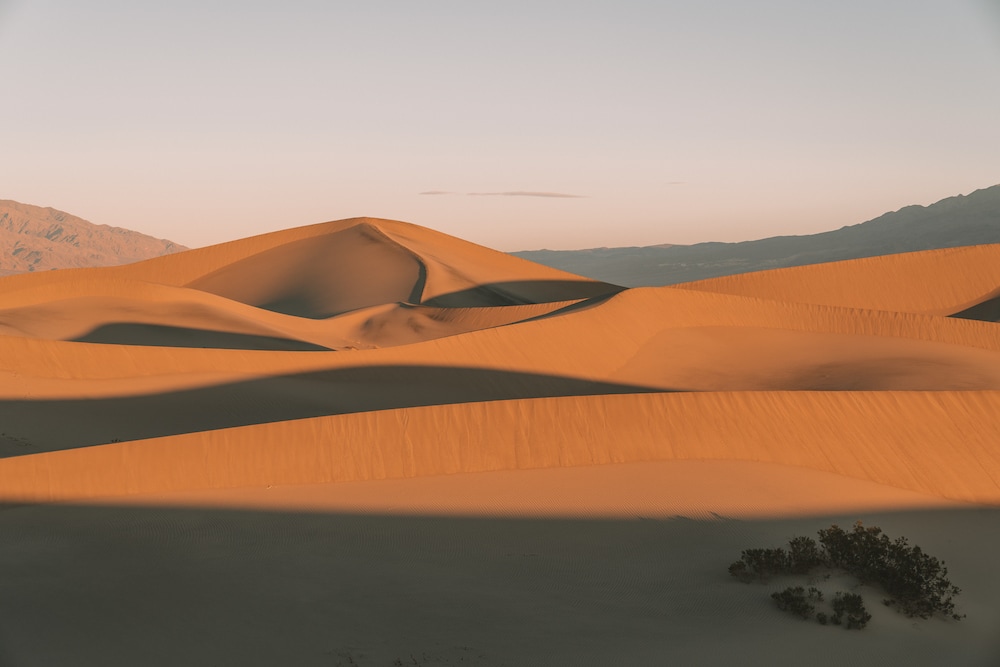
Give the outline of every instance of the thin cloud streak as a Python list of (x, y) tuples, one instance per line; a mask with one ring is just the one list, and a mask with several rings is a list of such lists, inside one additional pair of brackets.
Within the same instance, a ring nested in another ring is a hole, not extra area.
[[(553, 192), (531, 191), (508, 191), (506, 192), (475, 192), (465, 193), (466, 196), (491, 196), (514, 197), (530, 197), (553, 198), (586, 198), (586, 196), (574, 194)], [(461, 193), (447, 191), (433, 190), (417, 193), (420, 195), (452, 195)]]
[(512, 191), (510, 192), (495, 192), (473, 193), (466, 193), (471, 196), (494, 196), (517, 197), (531, 197), (554, 198), (585, 198), (585, 196), (581, 195), (563, 193), (549, 192), (523, 191)]

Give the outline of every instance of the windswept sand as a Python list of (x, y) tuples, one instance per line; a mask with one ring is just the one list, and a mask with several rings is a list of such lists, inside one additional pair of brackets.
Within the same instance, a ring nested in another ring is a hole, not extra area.
[(952, 315), (997, 298), (1000, 292), (1000, 243), (898, 254), (743, 274), (687, 283), (679, 287), (706, 291), (808, 303), (938, 315)]
[[(426, 664), (536, 665), (801, 664), (991, 665), (1000, 663), (1000, 589), (992, 572), (1000, 498), (1000, 326), (993, 315), (1000, 288), (1000, 245), (958, 248), (756, 273), (673, 287), (626, 290), (533, 264), (406, 223), (362, 218), (297, 228), (120, 267), (58, 271), (0, 278), (0, 502), (0, 570), (0, 664)], [(766, 587), (735, 584), (724, 571), (746, 546), (777, 546), (792, 535), (857, 518), (876, 521), (947, 559), (968, 620), (915, 623), (880, 607), (870, 630), (857, 634), (793, 621), (770, 606)]]

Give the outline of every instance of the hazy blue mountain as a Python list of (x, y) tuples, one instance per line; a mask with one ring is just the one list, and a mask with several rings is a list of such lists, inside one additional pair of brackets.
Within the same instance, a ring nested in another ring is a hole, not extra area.
[(667, 285), (746, 272), (913, 251), (1000, 242), (1000, 184), (971, 193), (948, 198), (928, 206), (909, 206), (866, 222), (812, 235), (775, 237), (737, 243), (702, 243), (693, 245), (605, 248), (574, 251), (537, 250), (511, 253), (522, 258), (591, 278), (628, 287)]

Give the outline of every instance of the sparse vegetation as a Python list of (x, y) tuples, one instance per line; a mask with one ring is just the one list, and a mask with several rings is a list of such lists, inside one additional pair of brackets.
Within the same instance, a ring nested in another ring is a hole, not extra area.
[(962, 617), (955, 613), (954, 599), (961, 591), (947, 579), (948, 571), (944, 562), (925, 553), (917, 546), (910, 546), (905, 536), (892, 540), (877, 527), (865, 527), (858, 521), (851, 532), (847, 532), (835, 525), (820, 531), (820, 541), (829, 557), (830, 562), (856, 576), (864, 583), (875, 583), (881, 586), (889, 596), (887, 604), (895, 607), (909, 617), (928, 618), (938, 612), (957, 620)]
[[(821, 567), (842, 570), (858, 578), (862, 584), (876, 585), (889, 595), (883, 602), (910, 617), (928, 618), (937, 613), (958, 620), (964, 618), (955, 611), (954, 599), (961, 591), (947, 579), (948, 572), (944, 562), (928, 555), (902, 537), (892, 540), (877, 527), (865, 527), (859, 520), (849, 532), (834, 524), (818, 532), (819, 543), (808, 537), (793, 537), (788, 544), (788, 549), (744, 549), (740, 559), (729, 566), (730, 574), (744, 582), (765, 581), (770, 577), (780, 575), (807, 575)], [(844, 625), (847, 629), (863, 629), (871, 619), (860, 593), (838, 592), (832, 601), (833, 613), (818, 612), (815, 616), (820, 624)], [(815, 604), (824, 600), (822, 591), (815, 587), (792, 586), (771, 595), (780, 609), (809, 619), (815, 611)]]
[(858, 594), (837, 592), (832, 604), (834, 612), (831, 622), (840, 626), (842, 622), (846, 621), (845, 625), (847, 629), (863, 629), (871, 618), (864, 605), (862, 597)]
[(788, 569), (792, 572), (798, 574), (806, 574), (823, 563), (823, 558), (815, 540), (808, 537), (800, 536), (792, 538), (789, 542), (789, 556)]
[(730, 574), (739, 578), (744, 581), (750, 581), (756, 578), (763, 582), (767, 577), (783, 573), (788, 570), (788, 556), (782, 548), (772, 549), (756, 549), (744, 550), (741, 555), (741, 560), (734, 563), (729, 567)]
[(803, 619), (807, 619), (813, 614), (815, 607), (807, 598), (806, 592), (804, 588), (800, 586), (788, 587), (784, 591), (772, 593), (771, 597), (775, 600), (779, 609), (801, 616)]

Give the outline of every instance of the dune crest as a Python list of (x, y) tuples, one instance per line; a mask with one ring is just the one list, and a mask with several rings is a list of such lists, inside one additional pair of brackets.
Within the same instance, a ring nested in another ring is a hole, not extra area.
[(359, 481), (476, 472), (671, 460), (723, 460), (758, 461), (816, 469), (942, 498), (980, 503), (1000, 504), (1000, 455), (992, 438), (1000, 422), (1000, 391), (982, 392), (714, 392), (584, 396), (493, 401), (405, 408), (262, 424), (8, 458), (0, 462), (5, 499), (19, 501), (47, 501), (196, 489)]
[[(0, 278), (0, 527), (10, 548), (0, 549), (7, 604), (0, 653), (40, 664), (186, 664), (198, 659), (245, 664), (732, 664), (752, 654), (841, 665), (863, 656), (872, 664), (993, 664), (1000, 592), (991, 561), (1000, 494), (1000, 349), (998, 245), (767, 272), (675, 287), (627, 289), (559, 272), (406, 223), (360, 218), (288, 230), (118, 267), (53, 271)], [(934, 620), (919, 625), (879, 603), (864, 637), (776, 616), (760, 586), (727, 582), (725, 568), (743, 549), (778, 545), (834, 522), (846, 525), (860, 518), (912, 538), (949, 562), (968, 621)], [(736, 642), (707, 641), (722, 629)]]
[(1000, 243), (897, 254), (750, 273), (691, 282), (678, 286), (682, 288), (805, 303), (935, 315), (954, 315), (997, 297), (1000, 286)]
[(943, 499), (1000, 503), (1000, 460), (988, 437), (1000, 427), (1000, 325), (991, 320), (1000, 283), (1000, 245), (950, 249), (764, 272), (672, 287), (629, 290), (550, 269), (405, 222), (359, 218), (287, 230), (118, 267), (61, 271), (0, 279), (0, 331), (6, 352), (0, 360), (0, 500), (45, 501), (281, 484), (322, 484), (483, 472), (680, 460), (753, 461), (807, 468)]

